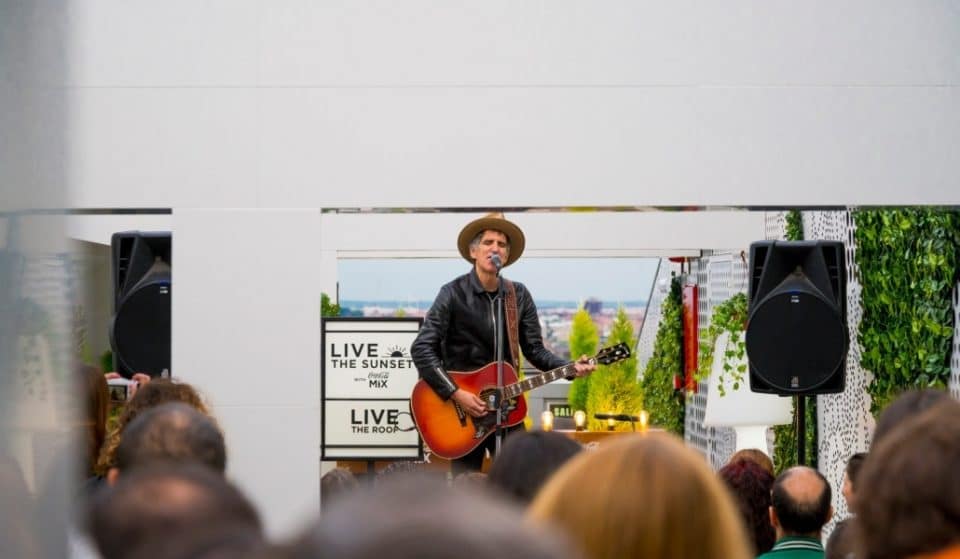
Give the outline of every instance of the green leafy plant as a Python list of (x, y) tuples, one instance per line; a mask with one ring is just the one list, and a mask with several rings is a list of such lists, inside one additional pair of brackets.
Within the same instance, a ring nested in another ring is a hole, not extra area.
[(714, 351), (717, 337), (724, 332), (731, 334), (724, 356), (723, 365), (718, 384), (720, 396), (726, 396), (726, 383), (730, 381), (733, 390), (738, 390), (743, 382), (747, 367), (743, 360), (746, 354), (745, 343), (742, 335), (745, 329), (747, 314), (747, 298), (745, 293), (738, 293), (714, 308), (709, 327), (702, 333), (699, 347), (697, 381), (702, 381), (710, 375), (712, 368)]
[(340, 315), (341, 309), (339, 305), (340, 304), (332, 303), (329, 296), (325, 293), (321, 293), (321, 317), (335, 317)]
[(106, 372), (111, 372), (116, 371), (114, 364), (113, 354), (112, 350), (107, 349), (99, 357), (99, 364), (101, 371)]
[(787, 212), (785, 220), (786, 220), (785, 236), (786, 240), (793, 241), (803, 240), (804, 238), (802, 219), (802, 215), (800, 211), (796, 210), (791, 210)]
[[(608, 365), (599, 365), (591, 377), (590, 387), (587, 396), (586, 411), (590, 430), (602, 430), (606, 428), (606, 423), (592, 417), (597, 412), (635, 415), (643, 408), (643, 393), (637, 378), (637, 360), (634, 354), (630, 358)], [(632, 325), (624, 309), (620, 307), (607, 340), (608, 346), (623, 342), (633, 349), (636, 342)], [(622, 422), (616, 425), (616, 430), (631, 430), (631, 424)]]
[(863, 315), (857, 335), (862, 348), (861, 365), (873, 373), (873, 381), (866, 387), (872, 398), (872, 412), (876, 414), (902, 390), (910, 388), (945, 387), (950, 375), (949, 360), (954, 329), (951, 295), (957, 282), (960, 259), (960, 214), (956, 211), (909, 208), (910, 209), (858, 211), (854, 213), (855, 224), (856, 258), (862, 288), (861, 301)]
[[(792, 411), (793, 423), (774, 426), (775, 443), (773, 460), (776, 474), (779, 475), (784, 470), (797, 464), (797, 417), (795, 404)], [(815, 397), (811, 397), (805, 409), (806, 413), (805, 424), (805, 465), (816, 468), (818, 461), (818, 446), (816, 426), (817, 416)]]
[[(569, 344), (571, 359), (577, 359), (582, 355), (592, 356), (598, 351), (599, 341), (599, 336), (596, 326), (587, 311), (582, 306), (574, 315), (570, 331)], [(568, 394), (568, 401), (572, 410), (587, 410), (587, 402), (592, 376), (576, 378), (571, 385)]]
[(674, 391), (673, 380), (675, 375), (682, 374), (682, 307), (680, 282), (678, 278), (672, 278), (670, 290), (661, 307), (661, 315), (652, 355), (646, 366), (640, 385), (643, 393), (643, 401), (650, 418), (650, 423), (681, 436), (684, 431), (685, 399), (682, 391)]

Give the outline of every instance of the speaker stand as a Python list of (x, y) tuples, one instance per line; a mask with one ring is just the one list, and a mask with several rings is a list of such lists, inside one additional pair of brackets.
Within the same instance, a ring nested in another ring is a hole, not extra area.
[(795, 395), (796, 424), (797, 432), (796, 431), (797, 443), (797, 455), (798, 465), (805, 465), (805, 437), (806, 395)]

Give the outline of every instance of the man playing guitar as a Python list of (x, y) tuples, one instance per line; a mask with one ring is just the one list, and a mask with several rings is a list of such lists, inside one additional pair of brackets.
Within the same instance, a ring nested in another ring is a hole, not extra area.
[[(465, 225), (458, 238), (458, 247), (462, 256), (473, 264), (473, 269), (443, 286), (428, 312), (418, 335), (411, 347), (411, 354), (420, 376), (441, 399), (454, 401), (457, 411), (479, 419), (491, 412), (485, 402), (475, 393), (459, 387), (449, 372), (477, 370), (496, 360), (496, 299), (500, 291), (499, 268), (508, 266), (519, 259), (524, 249), (525, 238), (521, 229), (498, 213), (493, 213)], [(545, 371), (571, 364), (544, 347), (536, 306), (530, 293), (521, 283), (504, 281), (506, 296), (504, 311), (505, 329), (500, 335), (504, 358), (516, 371), (520, 352), (535, 368)], [(487, 437), (485, 441), (470, 452), (453, 460), (453, 474), (480, 469), (487, 449), (493, 450), (494, 437)], [(592, 373), (596, 365), (584, 356), (571, 366), (577, 377)]]

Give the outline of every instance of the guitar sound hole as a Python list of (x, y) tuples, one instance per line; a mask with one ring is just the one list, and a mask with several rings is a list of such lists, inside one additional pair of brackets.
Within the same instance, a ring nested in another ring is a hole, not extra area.
[(479, 397), (484, 401), (488, 410), (496, 410), (499, 404), (500, 399), (498, 391), (495, 389), (486, 389), (481, 392)]
[[(486, 403), (488, 411), (495, 411), (500, 404), (500, 399), (498, 391), (494, 388), (482, 390), (478, 396)], [(517, 408), (517, 398), (512, 398), (507, 400), (505, 408), (506, 413), (509, 414)], [(491, 413), (487, 415), (489, 416), (495, 415)]]

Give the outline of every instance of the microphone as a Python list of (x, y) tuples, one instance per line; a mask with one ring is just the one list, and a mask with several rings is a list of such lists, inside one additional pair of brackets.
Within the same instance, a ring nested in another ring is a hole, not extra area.
[(640, 418), (636, 415), (624, 414), (600, 413), (595, 413), (593, 418), (600, 420), (607, 420), (612, 419), (616, 421), (635, 421), (639, 422)]
[(502, 261), (500, 255), (496, 253), (495, 253), (491, 255), (490, 259), (493, 264), (499, 273), (502, 267)]

